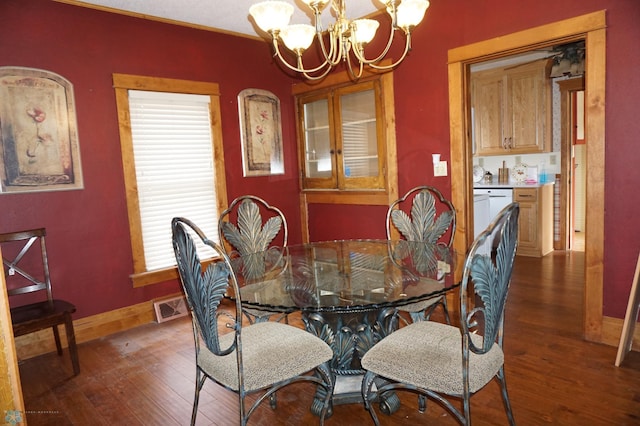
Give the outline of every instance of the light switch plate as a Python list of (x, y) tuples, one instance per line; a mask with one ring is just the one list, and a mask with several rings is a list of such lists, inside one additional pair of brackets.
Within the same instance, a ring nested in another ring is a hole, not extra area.
[(556, 165), (556, 155), (550, 155), (550, 165)]
[(436, 165), (434, 165), (434, 176), (438, 177), (441, 176), (447, 176), (447, 162), (445, 161), (441, 161)]

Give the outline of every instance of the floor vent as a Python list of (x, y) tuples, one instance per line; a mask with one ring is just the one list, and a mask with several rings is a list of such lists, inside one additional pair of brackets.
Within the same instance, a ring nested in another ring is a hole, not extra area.
[(154, 302), (154, 306), (156, 315), (156, 319), (158, 323), (164, 322), (188, 315), (188, 309), (185, 298), (181, 296), (174, 297), (165, 299)]

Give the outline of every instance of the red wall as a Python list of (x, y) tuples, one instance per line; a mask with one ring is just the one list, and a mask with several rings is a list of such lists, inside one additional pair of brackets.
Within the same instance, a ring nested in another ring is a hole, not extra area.
[[(640, 158), (640, 120), (636, 118), (640, 86), (637, 70), (640, 66), (640, 0), (543, 0), (535, 2), (523, 2), (503, 0), (433, 0), (423, 22), (414, 31), (412, 43), (413, 49), (405, 60), (394, 72), (396, 131), (400, 195), (417, 184), (433, 185), (450, 195), (450, 179), (432, 176), (431, 153), (439, 153), (450, 165), (448, 99), (447, 53), (450, 49), (600, 10), (607, 10), (606, 131), (606, 192), (603, 315), (620, 318), (624, 316), (636, 260), (640, 249), (640, 230), (635, 219), (640, 200), (637, 194), (640, 183), (640, 168), (634, 165)], [(361, 206), (333, 206), (311, 206), (309, 223), (314, 225), (312, 237), (319, 240), (345, 235), (361, 238), (383, 237), (384, 210), (374, 206), (365, 211)]]
[[(243, 193), (257, 193), (283, 209), (289, 220), (292, 244), (300, 240), (294, 110), (290, 92), (291, 79), (273, 64), (267, 43), (126, 17), (43, 0), (1, 0), (0, 5), (0, 65), (24, 66), (51, 70), (71, 80), (75, 86), (81, 152), (85, 182), (85, 190), (21, 195), (0, 195), (0, 232), (46, 225), (57, 295), (74, 300), (79, 306), (79, 317), (130, 305), (177, 290), (176, 282), (132, 290), (128, 277), (132, 269), (115, 104), (111, 76), (115, 72), (218, 82), (220, 86), (228, 193), (230, 198)], [(526, 3), (504, 0), (433, 0), (424, 21), (414, 32), (413, 50), (394, 74), (399, 184), (400, 194), (416, 184), (432, 184), (450, 194), (450, 179), (431, 176), (431, 153), (438, 152), (449, 162), (449, 139), (447, 53), (449, 49), (599, 10), (607, 9), (606, 160), (605, 264), (604, 315), (623, 317), (640, 243), (640, 229), (634, 220), (640, 182), (637, 109), (640, 87), (637, 71), (640, 67), (640, 2), (633, 0), (542, 0)], [(270, 90), (281, 98), (286, 175), (267, 178), (242, 178), (236, 95), (248, 87)], [(312, 207), (310, 217), (313, 239), (384, 237), (382, 207), (321, 205)]]
[(640, 65), (640, 2), (633, 0), (544, 0), (533, 2), (495, 0), (473, 1), (457, 0), (433, 1), (428, 10), (425, 22), (416, 29), (411, 57), (395, 71), (395, 84), (398, 152), (398, 168), (401, 174), (399, 189), (402, 194), (411, 185), (422, 181), (441, 186), (440, 178), (425, 176), (431, 170), (421, 164), (428, 163), (431, 152), (441, 152), (447, 161), (449, 157), (447, 55), (449, 49), (600, 10), (607, 10), (607, 23), (605, 197), (605, 225), (603, 314), (623, 319), (625, 312), (636, 261), (640, 250), (640, 233), (635, 212), (640, 205), (640, 197), (636, 196), (640, 182), (640, 169), (634, 165), (640, 157), (638, 138), (640, 126), (636, 111), (640, 94), (640, 79), (636, 76)]
[[(55, 296), (73, 301), (78, 307), (77, 318), (119, 308), (178, 291), (177, 281), (133, 289), (129, 279), (132, 269), (132, 262), (115, 98), (111, 74), (119, 73), (216, 82), (220, 85), (222, 123), (229, 199), (247, 192), (262, 196), (283, 210), (289, 221), (291, 242), (299, 242), (301, 238), (297, 192), (298, 187), (294, 113), (290, 93), (290, 79), (266, 59), (256, 62), (254, 58), (268, 58), (269, 46), (263, 42), (117, 15), (45, 0), (1, 0), (0, 5), (0, 66), (20, 66), (44, 69), (60, 74), (73, 83), (76, 103), (79, 138), (85, 189), (73, 191), (0, 195), (0, 232), (46, 226), (48, 233), (47, 241)], [(258, 88), (273, 91), (281, 100), (286, 175), (281, 176), (243, 178), (237, 100), (237, 93), (246, 88)]]

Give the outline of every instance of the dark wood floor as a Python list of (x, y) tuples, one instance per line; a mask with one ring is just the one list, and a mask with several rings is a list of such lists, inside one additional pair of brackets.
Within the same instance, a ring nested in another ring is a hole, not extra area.
[[(582, 341), (582, 295), (584, 254), (558, 252), (541, 259), (518, 257), (508, 303), (505, 334), (506, 374), (516, 422), (521, 425), (640, 425), (640, 367), (632, 362), (621, 368), (614, 367), (616, 348)], [(194, 353), (189, 319), (182, 318), (162, 324), (149, 324), (114, 336), (79, 345), (82, 374), (73, 378), (67, 354), (61, 357), (51, 354), (28, 360), (20, 364), (28, 425), (184, 425), (189, 423), (194, 385)], [(307, 410), (313, 392), (309, 385), (296, 385), (278, 393), (278, 407), (274, 412), (266, 403), (253, 415), (251, 425), (305, 425), (319, 423)], [(208, 381), (201, 397), (198, 425), (229, 425), (237, 423), (237, 403), (233, 395)], [(401, 409), (392, 416), (380, 416), (384, 425), (434, 424), (455, 425), (454, 419), (433, 402), (426, 413), (421, 415), (416, 409), (416, 397), (412, 394), (403, 394)], [(491, 383), (472, 398), (472, 416), (475, 425), (507, 424), (497, 384)], [(368, 414), (359, 404), (335, 406), (333, 416), (326, 421), (326, 425), (354, 425), (371, 424)]]

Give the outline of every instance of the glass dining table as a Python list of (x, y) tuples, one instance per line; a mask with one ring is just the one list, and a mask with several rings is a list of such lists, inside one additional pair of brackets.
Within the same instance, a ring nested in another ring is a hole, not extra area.
[[(455, 254), (452, 248), (443, 245), (401, 240), (338, 240), (270, 248), (265, 252), (231, 258), (238, 279), (243, 307), (278, 314), (300, 311), (307, 330), (325, 340), (335, 352), (330, 365), (337, 381), (332, 404), (361, 402), (360, 385), (363, 372), (359, 361), (366, 351), (387, 335), (398, 329), (398, 308), (435, 299), (456, 287), (453, 276)], [(397, 397), (386, 400), (386, 411), (393, 412), (400, 406)], [(317, 395), (311, 410), (317, 414), (321, 411), (321, 395)]]

